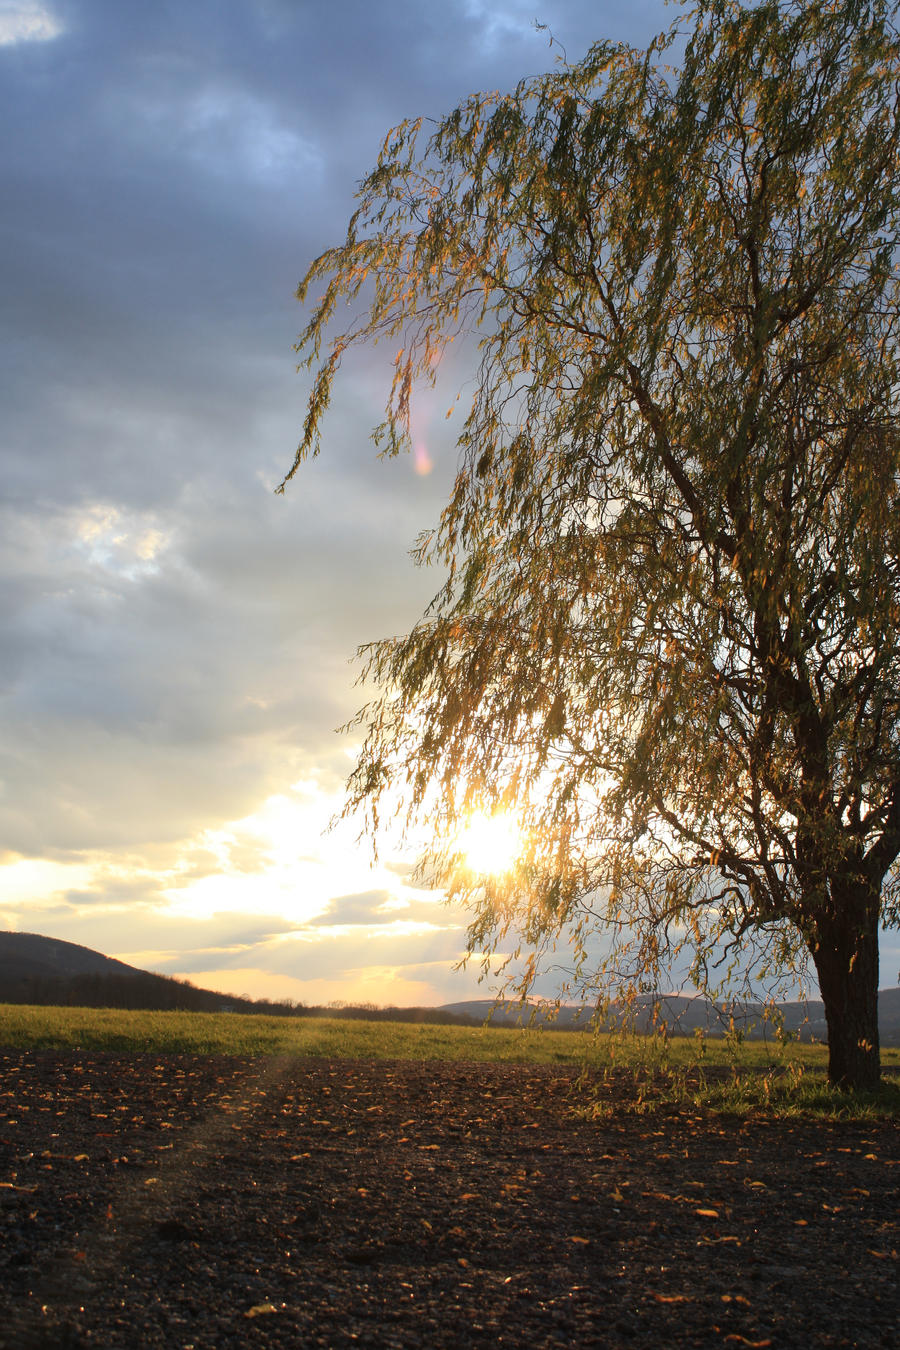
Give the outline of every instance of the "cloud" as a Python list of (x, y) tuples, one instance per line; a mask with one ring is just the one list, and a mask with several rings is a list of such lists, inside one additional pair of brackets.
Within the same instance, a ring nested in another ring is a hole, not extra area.
[(466, 17), (478, 28), (481, 40), (488, 51), (493, 51), (500, 45), (526, 37), (533, 36), (536, 30), (531, 6), (529, 2), (500, 4), (493, 0), (465, 0)]
[(396, 917), (396, 913), (389, 908), (392, 898), (391, 893), (385, 890), (375, 890), (360, 894), (340, 896), (330, 901), (326, 910), (311, 921), (312, 925), (324, 925), (329, 927), (378, 925), (392, 922)]
[(412, 877), (416, 869), (416, 863), (403, 860), (386, 860), (385, 865), (386, 869), (402, 879), (407, 880)]
[(64, 30), (62, 23), (49, 7), (36, 0), (0, 0), (0, 47), (29, 42), (46, 42), (59, 36)]
[(165, 902), (160, 890), (149, 885), (144, 877), (127, 878), (116, 876), (107, 878), (98, 878), (96, 884), (89, 888), (69, 889), (63, 893), (61, 906), (67, 906), (75, 913), (101, 905), (105, 910), (124, 909), (132, 916), (139, 907), (149, 907), (152, 912), (157, 913), (157, 907)]
[[(283, 191), (285, 184), (303, 177), (312, 184), (321, 180), (324, 163), (322, 149), (301, 133), (284, 111), (234, 82), (221, 78), (204, 81), (203, 72), (179, 68), (180, 63), (161, 72), (157, 64), (152, 70), (156, 77), (150, 86), (117, 90), (114, 104), (133, 136), (155, 155), (163, 146), (168, 160), (180, 155), (196, 169), (220, 180), (237, 174), (259, 186)], [(197, 88), (188, 76), (201, 82)]]

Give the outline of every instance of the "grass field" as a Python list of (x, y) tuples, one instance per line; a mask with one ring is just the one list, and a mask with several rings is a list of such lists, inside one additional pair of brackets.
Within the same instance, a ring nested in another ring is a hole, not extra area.
[[(781, 1114), (807, 1110), (833, 1115), (900, 1115), (900, 1048), (882, 1050), (885, 1085), (880, 1093), (861, 1101), (829, 1089), (825, 1080), (827, 1047), (779, 1040), (732, 1042), (726, 1040), (578, 1033), (539, 1029), (475, 1028), (321, 1018), (285, 1018), (249, 1015), (106, 1010), (0, 1004), (0, 1046), (30, 1050), (68, 1050), (156, 1054), (289, 1055), (335, 1059), (391, 1059), (570, 1065), (598, 1084), (629, 1080), (629, 1090), (618, 1095), (630, 1099), (632, 1109), (644, 1111), (666, 1104), (685, 1104), (742, 1113), (764, 1109)], [(601, 1112), (600, 1094), (587, 1087), (583, 1110)]]

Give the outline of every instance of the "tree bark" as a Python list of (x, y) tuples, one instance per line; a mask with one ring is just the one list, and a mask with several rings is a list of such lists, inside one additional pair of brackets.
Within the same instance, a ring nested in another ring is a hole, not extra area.
[(880, 1083), (880, 1054), (878, 1024), (879, 949), (878, 941), (879, 897), (865, 881), (855, 880), (851, 882), (832, 883), (830, 912), (816, 917), (816, 935), (810, 946), (817, 974), (828, 1030), (829, 1059), (828, 1078), (834, 1086), (855, 1091), (873, 1090)]

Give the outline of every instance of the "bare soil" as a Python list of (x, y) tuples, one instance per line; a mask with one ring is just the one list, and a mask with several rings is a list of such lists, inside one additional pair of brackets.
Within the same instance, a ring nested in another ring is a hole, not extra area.
[(900, 1131), (894, 1123), (740, 1120), (688, 1112), (627, 1113), (628, 1078), (602, 1086), (614, 1113), (601, 1121), (578, 1117), (571, 1070), (556, 1067), (0, 1051), (0, 1349), (180, 1347), (530, 1347), (895, 1347), (900, 1341)]

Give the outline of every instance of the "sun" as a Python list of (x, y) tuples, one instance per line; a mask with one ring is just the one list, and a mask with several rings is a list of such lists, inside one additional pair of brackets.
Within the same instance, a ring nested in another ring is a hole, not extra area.
[(522, 834), (514, 818), (508, 813), (500, 812), (492, 815), (480, 813), (473, 816), (459, 838), (459, 847), (464, 856), (466, 864), (473, 872), (491, 875), (499, 875), (511, 870), (522, 850)]

